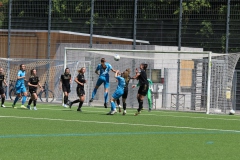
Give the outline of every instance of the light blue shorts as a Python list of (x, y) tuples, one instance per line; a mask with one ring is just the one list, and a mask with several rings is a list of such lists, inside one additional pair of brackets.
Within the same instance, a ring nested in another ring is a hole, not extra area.
[(109, 83), (109, 77), (100, 76), (97, 81), (96, 86), (100, 86), (103, 82), (104, 84), (104, 88), (107, 89), (105, 88), (109, 88), (110, 84)]
[(116, 101), (118, 99), (123, 95), (124, 91), (123, 89), (119, 90), (118, 88), (112, 95), (112, 96)]
[(16, 88), (16, 92), (17, 94), (27, 92), (26, 87), (16, 87), (15, 90)]

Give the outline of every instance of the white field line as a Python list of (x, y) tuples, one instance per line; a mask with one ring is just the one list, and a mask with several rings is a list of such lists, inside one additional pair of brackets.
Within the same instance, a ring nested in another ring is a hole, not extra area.
[(72, 122), (90, 123), (103, 124), (121, 125), (135, 126), (148, 127), (154, 127), (165, 128), (182, 129), (199, 130), (210, 131), (227, 132), (240, 133), (240, 130), (226, 130), (222, 129), (206, 128), (199, 128), (180, 126), (168, 126), (158, 125), (144, 124), (120, 123), (112, 122), (94, 121), (76, 120), (59, 119), (45, 118), (28, 117), (12, 116), (0, 116), (0, 118), (9, 118), (24, 119), (41, 120), (55, 121)]
[[(171, 114), (167, 115), (163, 115), (153, 114), (152, 113), (148, 114), (141, 113), (141, 115), (146, 116), (152, 116), (163, 117), (167, 117), (180, 118), (184, 118), (197, 119), (201, 119), (212, 120), (216, 120), (231, 121), (240, 121), (240, 119), (233, 119), (219, 118), (213, 117), (215, 118), (207, 117), (197, 117), (187, 116), (183, 116), (169, 115)], [(84, 112), (91, 112), (95, 113), (93, 112), (106, 113), (104, 112), (108, 113), (110, 111), (105, 109), (104, 110), (106, 111), (94, 111), (84, 110)], [(40, 108), (38, 109), (47, 110), (62, 110), (65, 108), (61, 109), (56, 109), (44, 108)], [(129, 113), (133, 113), (135, 112), (131, 112)], [(151, 111), (154, 112), (156, 111)], [(119, 114), (121, 114), (120, 112)]]

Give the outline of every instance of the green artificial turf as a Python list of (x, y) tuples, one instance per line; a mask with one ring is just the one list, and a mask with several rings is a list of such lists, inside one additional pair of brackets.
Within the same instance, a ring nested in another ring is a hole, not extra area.
[[(124, 117), (120, 112), (112, 116), (106, 114), (109, 110), (102, 107), (83, 107), (81, 112), (77, 112), (75, 106), (71, 109), (64, 109), (61, 105), (38, 103), (38, 110), (14, 109), (10, 107), (0, 109), (0, 159), (7, 160), (14, 159), (23, 160), (42, 159), (60, 160), (73, 159), (101, 160), (112, 159), (119, 160), (126, 159), (137, 160), (142, 159), (171, 160), (216, 160), (239, 159), (240, 137), (240, 117), (237, 115), (207, 115), (203, 113), (178, 112), (168, 111), (156, 111), (148, 112), (144, 110), (140, 115), (134, 116), (135, 110), (131, 109), (127, 109), (127, 113)], [(6, 106), (11, 106), (12, 103), (6, 102)]]

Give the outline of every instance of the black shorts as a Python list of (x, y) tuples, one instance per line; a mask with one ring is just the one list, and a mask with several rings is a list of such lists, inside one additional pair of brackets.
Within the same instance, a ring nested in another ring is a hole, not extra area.
[(71, 92), (70, 88), (70, 84), (69, 86), (62, 85), (62, 91), (65, 92), (70, 93)]
[(128, 95), (128, 88), (127, 91), (125, 88), (124, 90), (124, 94), (123, 92), (122, 98), (126, 99)]
[(36, 93), (37, 93), (37, 88), (33, 89), (35, 88), (31, 89), (29, 89), (29, 91), (31, 94)]
[(84, 96), (85, 95), (85, 91), (84, 88), (78, 87), (77, 86), (76, 91), (78, 96), (81, 97), (79, 96)]
[(2, 87), (0, 87), (0, 93), (1, 95), (5, 93), (4, 88)]
[(138, 94), (139, 94), (143, 96), (146, 96), (149, 88), (149, 85), (147, 84), (143, 84), (139, 87)]

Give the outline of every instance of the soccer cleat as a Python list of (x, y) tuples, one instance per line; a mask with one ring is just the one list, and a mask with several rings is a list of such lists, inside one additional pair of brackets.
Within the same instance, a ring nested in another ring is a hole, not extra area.
[(16, 109), (17, 107), (13, 104), (12, 103), (12, 108)]
[(108, 115), (114, 115), (116, 112), (116, 110), (112, 111), (110, 111), (110, 112), (106, 114)]
[(92, 97), (89, 101), (89, 102), (93, 102), (93, 98)]
[(31, 106), (29, 105), (27, 105), (27, 109), (31, 110)]
[(69, 107), (65, 104), (62, 106), (65, 108)]
[(66, 104), (69, 106), (69, 105), (71, 102), (69, 99)]
[(104, 103), (104, 107), (107, 108), (108, 103)]
[(23, 109), (28, 109), (23, 105), (21, 105), (22, 110)]
[(151, 109), (149, 109), (148, 112), (151, 112)]
[(2, 104), (1, 107), (5, 108), (5, 106), (6, 105)]
[(36, 106), (35, 108), (34, 106), (33, 110), (37, 110)]
[(72, 104), (72, 102), (69, 102), (69, 107), (71, 110)]
[(115, 110), (113, 111), (111, 111), (111, 115), (113, 115), (118, 112)]
[(121, 105), (119, 105), (119, 112), (121, 112)]
[(123, 115), (126, 115), (126, 110), (124, 110), (123, 113)]
[(142, 112), (138, 111), (133, 115), (136, 116), (140, 114)]
[(78, 108), (77, 111), (82, 112), (81, 108)]

